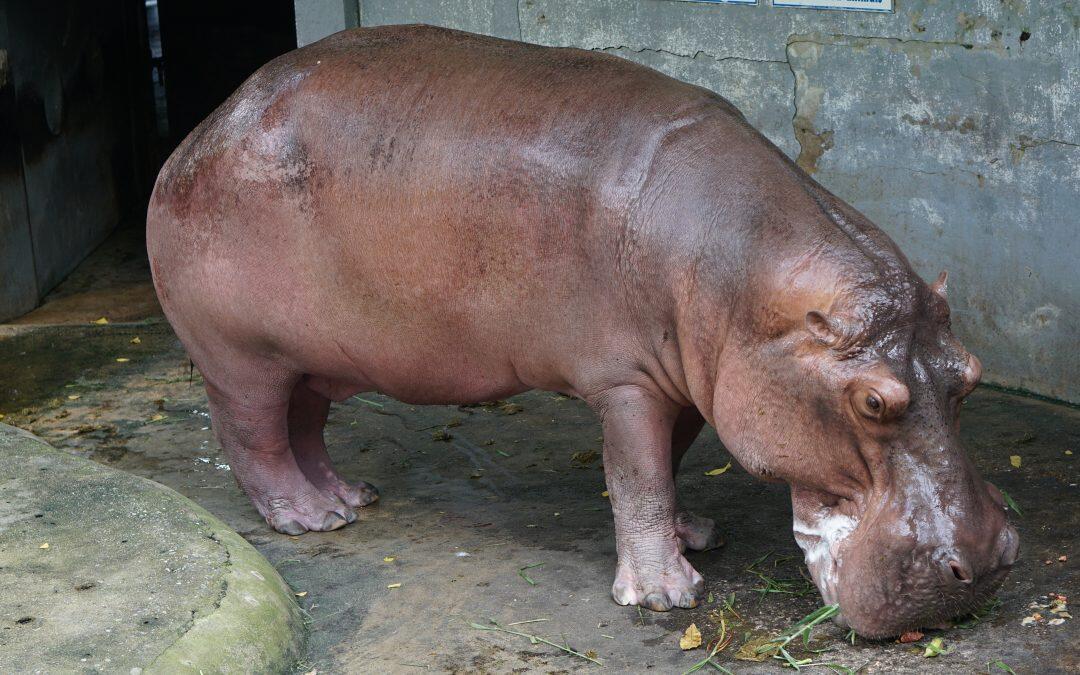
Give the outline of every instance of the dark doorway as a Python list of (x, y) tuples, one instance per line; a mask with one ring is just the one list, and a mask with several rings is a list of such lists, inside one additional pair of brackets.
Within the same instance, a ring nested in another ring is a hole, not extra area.
[(276, 56), (296, 48), (295, 18), (292, 0), (157, 0), (165, 89), (171, 147), (178, 143), (203, 119), (231, 94), (251, 73)]
[(130, 259), (136, 267), (120, 275), (128, 288), (140, 274), (149, 285), (142, 235), (146, 203), (160, 164), (183, 138), (261, 65), (296, 46), (293, 0), (34, 0), (0, 0), (0, 322), (25, 314), (51, 292), (50, 299), (82, 293), (88, 282), (60, 284), (84, 258), (118, 228), (126, 231), (115, 235), (109, 260)]

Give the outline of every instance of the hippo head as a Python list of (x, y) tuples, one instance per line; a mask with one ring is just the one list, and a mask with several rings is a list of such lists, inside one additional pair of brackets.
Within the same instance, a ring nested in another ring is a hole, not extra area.
[(962, 449), (958, 435), (958, 414), (963, 400), (978, 384), (982, 366), (951, 333), (944, 275), (931, 287), (908, 270), (887, 280), (826, 284), (826, 292), (792, 293), (790, 288), (782, 290), (792, 321), (775, 321), (755, 333), (765, 341), (737, 371), (720, 372), (720, 382), (729, 376), (728, 397), (720, 384), (714, 408), (721, 439), (751, 473), (791, 484), (795, 538), (825, 603), (839, 603), (838, 621), (866, 637), (881, 638), (936, 624), (976, 609), (998, 588), (1018, 555), (1018, 536), (1006, 521), (1002, 493), (983, 481)]

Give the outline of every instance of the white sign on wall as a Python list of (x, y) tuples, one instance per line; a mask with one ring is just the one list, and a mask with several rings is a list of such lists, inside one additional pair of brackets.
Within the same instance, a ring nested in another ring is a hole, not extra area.
[(756, 5), (759, 0), (680, 0), (686, 2), (691, 2), (715, 4), (733, 4)]
[(772, 5), (776, 7), (793, 7), (823, 9), (834, 9), (881, 12), (891, 12), (893, 8), (893, 0), (773, 0)]

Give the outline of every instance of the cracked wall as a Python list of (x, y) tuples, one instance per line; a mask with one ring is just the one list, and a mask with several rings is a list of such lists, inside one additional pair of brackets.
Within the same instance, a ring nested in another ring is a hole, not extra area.
[(755, 7), (658, 0), (359, 0), (362, 25), (423, 22), (548, 45), (601, 50), (643, 63), (686, 81), (715, 90), (736, 104), (753, 124), (817, 180), (868, 215), (900, 244), (924, 279), (948, 268), (955, 330), (984, 362), (987, 381), (1080, 403), (1080, 4), (1074, 0), (897, 0), (894, 14), (772, 8), (765, 0)]

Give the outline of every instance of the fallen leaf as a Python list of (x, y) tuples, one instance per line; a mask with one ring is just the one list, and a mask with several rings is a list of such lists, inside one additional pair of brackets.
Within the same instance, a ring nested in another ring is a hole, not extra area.
[(162, 414), (154, 414), (150, 419), (151, 422), (159, 421), (167, 418), (166, 417), (166, 416)]
[(1010, 455), (1010, 464), (1015, 468), (1021, 468), (1022, 461), (1021, 456), (1017, 455)]
[(141, 340), (139, 336), (136, 336), (131, 339), (130, 343), (132, 344), (136, 344), (136, 345), (141, 343)]
[(899, 637), (899, 642), (904, 644), (914, 642), (921, 640), (924, 636), (923, 632), (917, 631), (910, 631), (903, 634)]
[(726, 465), (720, 468), (716, 468), (705, 472), (704, 475), (709, 476), (715, 476), (720, 475), (724, 473), (730, 469), (732, 465), (730, 461)]
[(1065, 618), (1058, 618), (1052, 619), (1048, 621), (1048, 625), (1055, 626), (1063, 624), (1065, 622)]
[(383, 562), (389, 563), (394, 561), (395, 560), (395, 556), (387, 556), (383, 558)]
[(702, 636), (696, 624), (691, 623), (682, 636), (679, 641), (679, 645), (682, 650), (691, 650), (700, 647), (702, 643)]
[(306, 591), (302, 592), (298, 592), (294, 593), (295, 596), (301, 598), (305, 597), (308, 593), (309, 592)]
[(49, 542), (48, 544), (47, 542), (42, 544), (38, 547), (41, 549), (49, 549), (50, 547)]
[(523, 406), (515, 403), (503, 403), (499, 408), (503, 414), (508, 415), (513, 415), (518, 413), (524, 410)]
[(606, 490), (601, 493), (601, 496), (606, 498), (609, 497), (610, 497), (610, 495), (609, 491)]
[(91, 323), (99, 325), (105, 325), (109, 323), (108, 319), (106, 317), (102, 317), (98, 319), (91, 322)]
[(82, 395), (73, 394), (67, 396), (68, 400), (73, 400), (71, 401), (78, 400), (81, 396)]
[(130, 361), (130, 359), (125, 357), (120, 357), (115, 359), (116, 362), (121, 363), (125, 363)]
[(926, 647), (923, 656), (927, 658), (936, 657), (940, 655), (947, 655), (951, 650), (945, 648), (943, 639), (939, 637), (937, 638), (933, 638), (930, 643)]
[(396, 589), (401, 587), (403, 585), (400, 583), (392, 583), (394, 584), (390, 584), (386, 587), (389, 589)]
[(1073, 451), (1071, 450), (1066, 450), (1065, 449), (1064, 454), (1070, 456), (1073, 454)]

